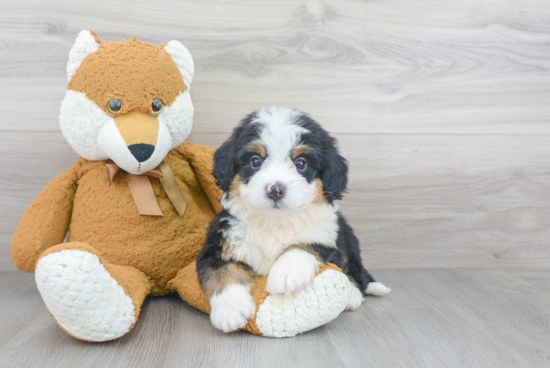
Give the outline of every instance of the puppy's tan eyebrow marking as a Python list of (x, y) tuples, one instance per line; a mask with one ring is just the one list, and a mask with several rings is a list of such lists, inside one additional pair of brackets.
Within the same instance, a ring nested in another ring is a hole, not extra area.
[(263, 159), (265, 159), (267, 154), (266, 155), (266, 150), (264, 146), (258, 142), (252, 142), (245, 146), (245, 150), (255, 152), (260, 155)]
[(309, 153), (313, 152), (313, 149), (310, 147), (306, 145), (298, 145), (294, 150), (291, 155), (291, 158), (294, 159), (303, 154)]

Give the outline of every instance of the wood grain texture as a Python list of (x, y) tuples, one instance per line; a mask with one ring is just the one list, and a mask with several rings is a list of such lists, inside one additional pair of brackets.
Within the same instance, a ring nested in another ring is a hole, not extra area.
[(371, 1), (345, 0), (286, 0), (269, 3), (261, 1), (158, 1), (153, 8), (147, 1), (120, 1), (116, 7), (106, 0), (88, 2), (24, 0), (4, 6), (0, 18), (0, 92), (1, 130), (58, 130), (57, 116), (66, 85), (65, 67), (69, 51), (80, 29), (95, 29), (103, 40), (118, 40), (136, 36), (148, 42), (165, 43), (172, 39), (179, 39), (191, 50), (197, 65), (192, 94), (196, 108), (195, 132), (227, 132), (242, 116), (259, 107), (280, 104), (313, 113), (330, 131), (342, 133), (550, 134), (550, 8), (545, 0), (454, 1), (450, 0), (413, 2), (405, 0)]
[[(337, 134), (344, 155), (350, 162), (350, 193), (341, 203), (341, 210), (354, 228), (361, 242), (364, 262), (369, 269), (402, 268), (503, 267), (547, 267), (550, 263), (550, 170), (546, 162), (550, 154), (550, 145), (546, 136), (521, 136), (510, 140), (508, 136), (446, 135), (365, 135)], [(74, 163), (77, 157), (59, 132), (5, 132), (0, 139), (0, 183), (3, 189), (0, 193), (0, 269), (14, 269), (8, 257), (12, 234), (22, 214), (42, 188), (59, 173)], [(228, 134), (192, 133), (189, 141), (218, 147)]]
[(294, 338), (284, 339), (261, 338), (244, 332), (224, 334), (212, 327), (207, 316), (187, 305), (175, 295), (147, 299), (137, 325), (129, 334), (118, 340), (104, 343), (87, 343), (73, 339), (60, 330), (49, 315), (36, 288), (33, 276), (17, 272), (0, 272), (0, 307), (4, 315), (0, 322), (0, 366), (11, 367), (190, 367), (416, 367), (547, 367), (550, 360), (550, 292), (548, 288), (549, 270), (428, 270), (378, 271), (374, 276), (394, 289), (385, 297), (369, 297), (358, 311), (344, 313), (328, 325)]

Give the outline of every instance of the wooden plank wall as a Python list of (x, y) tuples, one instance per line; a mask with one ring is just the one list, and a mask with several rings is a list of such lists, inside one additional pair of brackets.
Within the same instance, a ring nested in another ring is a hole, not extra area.
[(13, 269), (9, 256), (11, 236), (21, 214), (44, 185), (77, 159), (59, 131), (58, 114), (66, 85), (65, 66), (70, 48), (80, 29), (94, 29), (104, 41), (134, 37), (157, 44), (178, 38), (191, 50), (197, 67), (192, 92), (196, 113), (191, 141), (218, 147), (241, 117), (259, 107), (279, 104), (309, 112), (339, 139), (342, 151), (351, 163), (350, 193), (340, 206), (360, 236), (366, 265), (371, 268), (438, 268), (511, 266), (532, 267), (549, 266), (550, 255), (550, 4), (545, 0), (433, 0), (419, 1), (395, 0), (373, 1), (340, 0), (274, 1), (90, 1), (86, 2), (26, 0), (15, 2), (1, 1), (0, 31), (0, 269)]

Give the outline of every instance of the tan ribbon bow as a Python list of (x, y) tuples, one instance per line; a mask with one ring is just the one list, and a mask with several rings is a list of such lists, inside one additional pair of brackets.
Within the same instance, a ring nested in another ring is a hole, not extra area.
[[(186, 202), (180, 189), (173, 173), (168, 165), (163, 161), (156, 168), (142, 175), (134, 175), (127, 172), (124, 172), (129, 188), (139, 213), (142, 215), (159, 216), (163, 216), (154, 194), (152, 186), (149, 177), (158, 178), (172, 203), (180, 216), (183, 216), (186, 208)], [(104, 161), (104, 165), (108, 168), (108, 177), (111, 184), (113, 184), (115, 176), (121, 169), (118, 165), (111, 160)]]

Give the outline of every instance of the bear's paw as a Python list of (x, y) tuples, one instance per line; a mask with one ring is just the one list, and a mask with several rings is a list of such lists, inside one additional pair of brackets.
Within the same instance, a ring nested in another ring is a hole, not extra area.
[(112, 340), (122, 336), (128, 332), (136, 320), (133, 301), (124, 290), (105, 268), (97, 256), (88, 252), (79, 250), (65, 250), (44, 256), (38, 263), (35, 274), (36, 282), (41, 295), (47, 307), (58, 324), (71, 335), (81, 340), (98, 342)]

